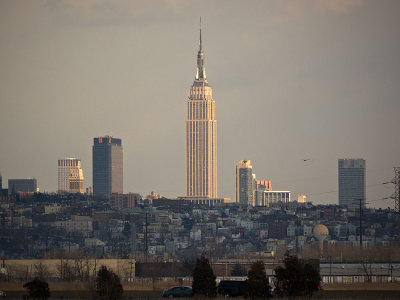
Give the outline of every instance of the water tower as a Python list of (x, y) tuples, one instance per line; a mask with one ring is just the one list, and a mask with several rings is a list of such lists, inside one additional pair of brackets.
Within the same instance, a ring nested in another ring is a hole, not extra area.
[(321, 257), (323, 253), (323, 243), (329, 234), (329, 231), (327, 227), (326, 226), (322, 224), (319, 224), (314, 227), (313, 232), (314, 237), (319, 241), (319, 251)]

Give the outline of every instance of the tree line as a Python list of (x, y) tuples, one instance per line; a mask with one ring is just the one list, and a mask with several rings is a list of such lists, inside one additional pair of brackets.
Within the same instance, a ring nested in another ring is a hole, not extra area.
[[(275, 269), (274, 282), (276, 295), (282, 297), (310, 296), (320, 289), (320, 275), (318, 270), (309, 263), (303, 263), (295, 256), (290, 256), (287, 252), (284, 259), (284, 266), (280, 266)], [(265, 271), (264, 263), (261, 261), (257, 261), (252, 264), (250, 269), (247, 274), (239, 265), (235, 266), (232, 272), (232, 276), (247, 276), (243, 286), (243, 294), (246, 299), (268, 299), (271, 295), (271, 287)], [(210, 298), (216, 297), (217, 292), (216, 281), (216, 277), (208, 260), (205, 256), (201, 256), (196, 262), (193, 273), (193, 291), (194, 295)]]
[[(287, 253), (284, 260), (284, 266), (275, 267), (274, 283), (276, 296), (284, 297), (309, 296), (320, 289), (320, 276), (319, 271), (310, 264), (301, 262), (296, 256), (291, 256)], [(246, 299), (268, 299), (271, 295), (271, 287), (262, 261), (257, 261), (252, 264), (250, 269), (247, 273), (237, 264), (232, 271), (233, 276), (247, 276), (243, 286), (243, 294)], [(217, 294), (216, 278), (209, 260), (203, 255), (197, 259), (193, 271), (193, 280), (192, 287), (194, 295), (207, 298), (214, 298)], [(97, 274), (95, 281), (95, 293), (94, 298), (99, 299), (118, 299), (122, 297), (123, 289), (120, 279), (117, 274), (110, 270), (105, 266), (101, 266)], [(50, 296), (50, 290), (46, 281), (40, 278), (36, 278), (24, 284), (27, 291), (26, 299), (48, 299)]]
[[(115, 300), (121, 298), (123, 294), (123, 288), (119, 276), (105, 266), (101, 266), (98, 272), (94, 283), (95, 285), (95, 294), (93, 295), (93, 299)], [(36, 278), (24, 284), (23, 286), (27, 291), (27, 295), (23, 298), (28, 299), (47, 299), (51, 296), (50, 289), (47, 282), (44, 279)]]

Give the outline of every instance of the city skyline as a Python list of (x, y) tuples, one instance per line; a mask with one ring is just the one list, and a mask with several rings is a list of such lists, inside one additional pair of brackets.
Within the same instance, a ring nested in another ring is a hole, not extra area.
[(367, 161), (366, 188), (368, 207), (395, 207), (392, 200), (378, 201), (393, 194), (393, 187), (380, 185), (394, 178), (393, 168), (400, 165), (398, 153), (400, 138), (397, 133), (400, 123), (397, 114), (400, 110), (399, 60), (400, 40), (396, 30), (400, 25), (400, 3), (396, 1), (307, 1), (300, 3), (289, 1), (242, 2), (238, 1), (206, 1), (199, 3), (162, 1), (157, 5), (143, 1), (129, 3), (122, 1), (2, 1), (0, 5), (0, 108), (0, 170), (4, 183), (11, 178), (36, 178), (41, 191), (57, 192), (57, 160), (61, 157), (81, 157), (86, 187), (92, 184), (91, 145), (93, 136), (115, 135), (124, 140), (124, 191), (145, 195), (153, 191), (172, 198), (185, 193), (185, 134), (181, 126), (185, 121), (185, 98), (192, 79), (190, 70), (195, 70), (193, 55), (197, 50), (198, 18), (202, 15), (207, 49), (208, 77), (213, 84), (215, 97), (218, 101), (218, 196), (235, 199), (235, 166), (240, 159), (249, 158), (257, 168), (257, 177), (272, 180), (275, 190), (291, 190), (294, 200), (298, 194), (306, 194), (307, 200), (317, 204), (338, 203), (337, 160), (341, 157), (362, 157)]

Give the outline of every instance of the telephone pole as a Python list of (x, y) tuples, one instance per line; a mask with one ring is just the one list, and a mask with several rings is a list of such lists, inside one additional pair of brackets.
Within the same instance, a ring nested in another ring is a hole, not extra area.
[(395, 184), (395, 192), (394, 196), (395, 204), (395, 210), (397, 214), (398, 228), (398, 239), (400, 242), (400, 167), (394, 167), (395, 175), (395, 177), (392, 182)]
[(148, 248), (148, 239), (147, 235), (148, 231), (148, 214), (146, 211), (145, 216), (145, 262), (147, 262)]
[(360, 211), (360, 221), (359, 219), (360, 225), (360, 247), (362, 247), (362, 199), (359, 199), (360, 203), (359, 205)]
[(362, 246), (362, 211), (363, 201), (362, 203), (363, 199), (361, 198), (357, 198), (359, 199), (354, 199), (359, 201), (359, 235), (360, 249)]

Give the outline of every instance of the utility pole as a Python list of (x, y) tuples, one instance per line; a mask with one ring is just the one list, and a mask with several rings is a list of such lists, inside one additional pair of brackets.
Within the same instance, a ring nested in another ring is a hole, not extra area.
[(392, 181), (388, 182), (384, 182), (383, 184), (387, 184), (392, 183), (395, 185), (395, 192), (391, 197), (383, 198), (386, 199), (394, 199), (395, 203), (395, 213), (397, 214), (398, 228), (398, 240), (400, 243), (400, 167), (394, 167), (395, 176)]
[(148, 230), (148, 220), (147, 216), (148, 218), (148, 214), (146, 211), (145, 216), (145, 261), (147, 262), (148, 246), (147, 234)]
[(362, 214), (363, 198), (356, 198), (358, 199), (353, 199), (359, 201), (359, 235), (360, 249), (362, 246)]
[(362, 246), (362, 200), (361, 198), (357, 200), (359, 200), (359, 202), (360, 216), (359, 220), (360, 226), (360, 233), (359, 231), (360, 236), (359, 241), (360, 239), (360, 249)]
[[(134, 249), (133, 240), (133, 236), (136, 235), (136, 228), (134, 224), (132, 225), (131, 226), (130, 246), (130, 270), (129, 281), (132, 281), (133, 269), (133, 264), (136, 264), (133, 262), (134, 256)], [(136, 256), (135, 258), (135, 263), (136, 261)]]
[(400, 242), (400, 167), (396, 167), (394, 168), (395, 174), (395, 178), (393, 179), (395, 186), (395, 192), (394, 196), (395, 204), (395, 210), (397, 214), (398, 222), (398, 239)]

